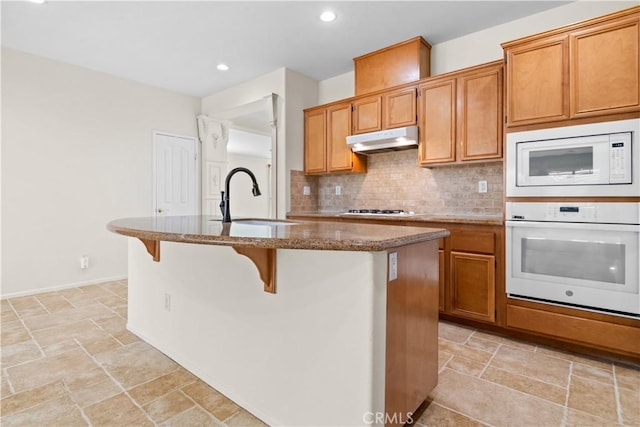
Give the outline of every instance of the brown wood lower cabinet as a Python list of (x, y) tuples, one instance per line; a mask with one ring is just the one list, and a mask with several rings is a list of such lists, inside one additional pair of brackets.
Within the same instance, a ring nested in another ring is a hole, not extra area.
[(445, 240), (444, 254), (449, 263), (445, 268), (444, 279), (444, 308), (440, 312), (458, 317), (488, 323), (496, 323), (496, 297), (503, 288), (504, 273), (497, 270), (497, 266), (501, 265), (503, 241), (502, 236), (502, 227), (492, 226), (461, 224), (440, 224), (451, 231), (451, 236)]
[(495, 256), (460, 252), (451, 252), (450, 256), (451, 264), (450, 284), (451, 300), (451, 314), (478, 320), (490, 322), (495, 322)]

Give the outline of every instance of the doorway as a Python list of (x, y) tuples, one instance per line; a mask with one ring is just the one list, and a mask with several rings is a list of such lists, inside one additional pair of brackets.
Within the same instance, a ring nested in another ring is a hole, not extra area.
[(247, 167), (256, 175), (262, 194), (259, 198), (251, 195), (251, 183), (247, 175), (237, 174), (230, 183), (233, 196), (232, 208), (233, 216), (267, 218), (275, 218), (277, 214), (277, 172), (278, 96), (274, 93), (257, 100), (229, 109), (206, 112), (207, 116), (199, 116), (198, 119), (211, 120), (209, 125), (199, 121), (199, 129), (205, 130), (200, 136), (202, 143), (202, 214), (220, 217), (219, 204), (227, 173), (235, 167)]
[(181, 136), (158, 132), (154, 132), (153, 136), (154, 146), (154, 204), (153, 208), (155, 216), (169, 216), (196, 215), (198, 211), (197, 166), (197, 150), (196, 139), (192, 137)]

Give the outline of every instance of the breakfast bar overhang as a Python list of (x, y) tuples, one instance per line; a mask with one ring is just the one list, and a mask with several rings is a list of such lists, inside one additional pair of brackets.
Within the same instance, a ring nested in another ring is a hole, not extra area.
[(129, 299), (128, 328), (269, 425), (310, 426), (401, 425), (407, 422), (437, 383), (438, 239), (449, 235), (445, 229), (311, 221), (239, 220), (226, 224), (207, 216), (131, 218), (112, 221), (107, 229), (129, 237)]

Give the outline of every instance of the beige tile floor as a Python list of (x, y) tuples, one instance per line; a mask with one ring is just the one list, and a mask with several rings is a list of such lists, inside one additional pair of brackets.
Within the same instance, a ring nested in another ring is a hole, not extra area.
[[(48, 426), (208, 426), (263, 426), (260, 421), (170, 359), (126, 330), (127, 302), (127, 281), (116, 281), (1, 301), (1, 426)], [(415, 423), (426, 426), (640, 426), (640, 370), (603, 360), (597, 360), (513, 340), (441, 321), (439, 344), (440, 382), (429, 398), (430, 403)]]

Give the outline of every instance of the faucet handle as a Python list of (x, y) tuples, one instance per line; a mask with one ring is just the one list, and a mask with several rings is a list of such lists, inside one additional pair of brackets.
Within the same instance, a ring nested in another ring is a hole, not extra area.
[(222, 215), (224, 218), (225, 211), (226, 201), (225, 203), (224, 196), (224, 192), (222, 192), (223, 196), (222, 200), (220, 201), (219, 206)]

